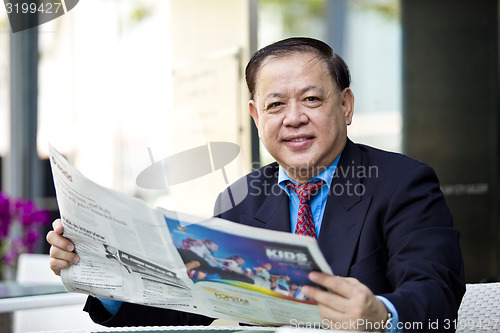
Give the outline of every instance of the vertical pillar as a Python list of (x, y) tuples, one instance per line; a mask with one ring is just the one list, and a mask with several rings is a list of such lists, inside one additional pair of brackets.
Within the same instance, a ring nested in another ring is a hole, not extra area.
[(461, 231), (461, 244), (464, 256), (466, 277), (469, 282), (500, 275), (499, 266), (499, 201), (499, 130), (499, 105), (498, 0), (482, 0), (476, 1), (458, 0), (420, 1), (402, 0), (403, 56), (403, 148), (404, 152), (431, 165), (436, 171), (441, 182), (441, 186), (453, 216), (455, 225)]
[[(36, 148), (37, 124), (37, 88), (38, 44), (38, 30), (37, 27), (11, 34), (11, 49), (10, 53), (11, 73), (10, 77), (11, 95), (11, 138), (10, 151), (7, 157), (4, 184), (6, 189), (12, 196), (32, 198), (39, 194), (37, 190), (38, 186), (36, 182), (40, 179), (41, 175), (37, 175), (40, 171)], [(32, 19), (34, 16), (19, 16), (18, 19)]]
[(327, 5), (327, 18), (326, 22), (327, 26), (327, 43), (334, 48), (334, 52), (338, 54), (342, 57), (345, 57), (344, 43), (345, 29), (346, 25), (347, 9), (347, 0), (328, 0)]
[[(249, 59), (258, 49), (258, 0), (249, 0), (249, 8), (248, 12), (249, 18)], [(250, 135), (251, 157), (251, 164), (254, 169), (260, 167), (260, 140), (256, 126), (253, 123), (253, 121), (249, 115), (246, 116), (250, 119)]]

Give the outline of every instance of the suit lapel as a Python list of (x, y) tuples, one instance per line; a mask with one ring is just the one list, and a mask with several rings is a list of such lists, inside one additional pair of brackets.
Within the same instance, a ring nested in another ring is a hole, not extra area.
[[(290, 221), (290, 216), (288, 200), (288, 195), (277, 185), (278, 173), (278, 166), (276, 162), (271, 165), (273, 169), (272, 174), (273, 176), (267, 179), (263, 180), (264, 184), (268, 182), (269, 186), (264, 186), (261, 188), (270, 191), (268, 192), (264, 201), (255, 214), (254, 218), (264, 224), (266, 229), (291, 232)], [(267, 172), (263, 172), (264, 176)]]
[(264, 223), (266, 229), (291, 232), (290, 221), (289, 199), (287, 195), (277, 184), (273, 184), (273, 189), (272, 194), (267, 197), (263, 204), (257, 212), (255, 216), (256, 219)]
[(330, 189), (330, 194), (325, 208), (320, 235), (318, 240), (320, 248), (335, 275), (348, 276), (350, 267), (356, 250), (360, 234), (365, 217), (371, 201), (371, 197), (367, 195), (362, 196), (364, 190), (362, 181), (358, 176), (359, 167), (363, 166), (362, 156), (359, 148), (348, 139), (344, 150), (338, 164)]

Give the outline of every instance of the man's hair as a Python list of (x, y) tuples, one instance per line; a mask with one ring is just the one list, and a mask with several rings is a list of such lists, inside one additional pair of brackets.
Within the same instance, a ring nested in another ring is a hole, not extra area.
[(315, 39), (303, 37), (294, 37), (282, 40), (269, 45), (261, 49), (254, 54), (247, 65), (245, 73), (246, 77), (246, 82), (252, 99), (254, 98), (255, 88), (257, 76), (263, 61), (268, 57), (283, 57), (288, 56), (294, 53), (302, 53), (309, 52), (317, 54), (327, 65), (330, 75), (338, 87), (341, 91), (350, 86), (350, 74), (348, 66), (340, 56), (333, 52), (332, 48), (322, 41)]

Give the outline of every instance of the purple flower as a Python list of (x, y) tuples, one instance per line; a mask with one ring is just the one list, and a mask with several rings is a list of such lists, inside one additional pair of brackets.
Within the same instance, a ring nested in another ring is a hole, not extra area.
[[(38, 209), (32, 201), (28, 200), (18, 199), (12, 200), (6, 195), (0, 192), (0, 264), (9, 265), (15, 265), (18, 257), (20, 253), (29, 253), (34, 252), (39, 241), (42, 239), (41, 226), (50, 221), (50, 212), (45, 210)], [(11, 226), (15, 224), (17, 226), (11, 230), (16, 230), (15, 235), (10, 235)]]
[(7, 213), (11, 214), (10, 213), (10, 201), (8, 197), (1, 192), (0, 193), (0, 214)]
[(50, 218), (50, 212), (45, 210), (35, 210), (30, 213), (31, 214), (23, 216), (25, 225), (40, 224), (44, 224), (48, 222)]
[(15, 264), (20, 253), (23, 253), (25, 247), (23, 242), (21, 238), (14, 238), (12, 242), (10, 248), (4, 253), (3, 258), (5, 264), (7, 265), (11, 265)]
[(32, 201), (20, 200), (15, 200), (15, 212), (23, 226), (30, 226), (36, 223), (44, 224), (48, 222), (50, 217), (50, 213), (48, 211), (42, 210), (37, 209)]
[(37, 229), (31, 229), (26, 232), (26, 233), (23, 240), (23, 245), (27, 247), (26, 251), (29, 253), (33, 252), (36, 244), (40, 241), (42, 237), (41, 232)]
[(10, 206), (10, 202), (9, 198), (2, 193), (0, 191), (0, 238), (4, 238), (7, 235), (9, 226), (10, 226), (11, 217)]

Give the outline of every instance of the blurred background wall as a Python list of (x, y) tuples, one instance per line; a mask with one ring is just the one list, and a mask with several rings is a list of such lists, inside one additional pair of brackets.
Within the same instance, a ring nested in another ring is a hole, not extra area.
[[(227, 184), (219, 171), (173, 188), (146, 190), (136, 185), (134, 178), (152, 162), (213, 141), (236, 142), (241, 148), (241, 154), (227, 166), (228, 181), (232, 182), (253, 168), (271, 160), (259, 141), (247, 111), (248, 96), (243, 75), (245, 65), (252, 53), (271, 42), (290, 36), (308, 36), (325, 40), (346, 60), (352, 71), (352, 88), (356, 97), (354, 121), (347, 132), (354, 141), (397, 152), (402, 152), (424, 161), (435, 168), (461, 236), (468, 282), (499, 276), (499, 140), (500, 118), (498, 102), (498, 0), (435, 0), (431, 1), (389, 0), (130, 0), (95, 0), (80, 2), (65, 14), (36, 28), (12, 34), (6, 11), (0, 8), (0, 188), (11, 195), (34, 199), (56, 217), (58, 213), (47, 159), (49, 142), (59, 150), (84, 174), (101, 185), (141, 197), (152, 204), (209, 217), (216, 196)], [(40, 245), (40, 252), (47, 252), (47, 245)]]

